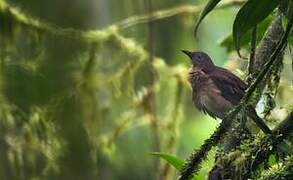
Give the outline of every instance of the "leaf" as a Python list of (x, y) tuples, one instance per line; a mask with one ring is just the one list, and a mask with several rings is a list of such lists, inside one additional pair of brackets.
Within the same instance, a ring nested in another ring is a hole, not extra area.
[(278, 163), (277, 156), (275, 154), (271, 154), (269, 157), (268, 161), (268, 165), (271, 166), (272, 166), (277, 163)]
[[(270, 24), (273, 19), (273, 16), (271, 15), (266, 18), (260, 23), (259, 24), (257, 28), (257, 43), (260, 42), (260, 41), (265, 33)], [(227, 36), (222, 40), (219, 43), (221, 46), (226, 47), (228, 52), (232, 51), (234, 49), (233, 44), (233, 38), (232, 34), (231, 34)], [(249, 31), (244, 34), (239, 43), (239, 48), (246, 47), (250, 43), (251, 31)]]
[(174, 156), (164, 153), (156, 152), (152, 152), (154, 153), (150, 153), (150, 155), (157, 156), (165, 160), (175, 168), (180, 171), (183, 168), (184, 162), (183, 160), (179, 159)]
[(197, 30), (200, 24), (207, 14), (214, 9), (214, 7), (222, 0), (209, 0), (209, 1), (206, 5), (201, 13), (199, 18), (197, 22), (195, 28), (194, 33), (196, 36)]
[(248, 0), (239, 11), (236, 16), (233, 26), (233, 40), (235, 49), (239, 52), (240, 46), (240, 40), (246, 32), (256, 25), (264, 19), (276, 8), (280, 1), (278, 0)]

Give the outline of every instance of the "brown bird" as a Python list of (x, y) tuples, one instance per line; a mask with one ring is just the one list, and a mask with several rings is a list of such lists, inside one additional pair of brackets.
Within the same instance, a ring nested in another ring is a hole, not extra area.
[[(189, 73), (189, 81), (192, 87), (192, 99), (196, 107), (203, 112), (208, 114), (214, 118), (218, 118), (223, 119), (227, 113), (237, 105), (238, 105), (245, 93), (247, 86), (245, 82), (235, 75), (229, 71), (223, 68), (216, 66), (211, 59), (206, 53), (202, 52), (191, 52), (184, 50), (181, 51), (184, 53), (191, 59), (192, 67)], [(248, 115), (258, 126), (264, 133), (270, 134), (272, 132), (265, 123), (257, 114), (255, 110), (252, 106), (248, 106)]]

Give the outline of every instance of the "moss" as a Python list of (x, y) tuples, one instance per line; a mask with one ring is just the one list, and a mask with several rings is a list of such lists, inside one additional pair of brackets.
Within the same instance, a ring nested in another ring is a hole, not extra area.
[(271, 166), (267, 169), (261, 172), (260, 176), (257, 178), (255, 179), (266, 180), (273, 180), (288, 179), (292, 179), (293, 177), (293, 156), (287, 156), (283, 161), (278, 163)]

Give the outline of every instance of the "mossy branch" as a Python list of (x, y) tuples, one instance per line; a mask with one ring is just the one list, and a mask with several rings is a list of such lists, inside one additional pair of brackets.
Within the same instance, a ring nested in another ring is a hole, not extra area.
[(292, 179), (293, 177), (293, 156), (287, 156), (284, 161), (276, 164), (271, 167), (267, 170), (264, 170), (261, 174), (261, 176), (257, 179), (262, 180), (273, 180), (288, 179)]
[(284, 139), (288, 138), (289, 136), (293, 131), (293, 110), (275, 129), (274, 127), (273, 133), (274, 131), (274, 135), (273, 137), (270, 135), (266, 136), (259, 142), (262, 142), (255, 147), (254, 147), (249, 156), (248, 155), (246, 160), (251, 166), (251, 170), (253, 170), (260, 164), (267, 160), (269, 155), (275, 150), (277, 145), (282, 143)]
[[(209, 179), (211, 179), (224, 176), (229, 179), (250, 179), (255, 176), (254, 172), (258, 169), (257, 167), (261, 164), (268, 162), (270, 155), (275, 154), (280, 150), (277, 146), (283, 143), (285, 139), (289, 140), (290, 136), (293, 131), (293, 123), (292, 125), (293, 117), (293, 111), (273, 130), (273, 135), (267, 135), (261, 138), (259, 137), (256, 141), (252, 142), (247, 141), (243, 143), (243, 148), (242, 146), (238, 148), (228, 152), (221, 153), (218, 157), (217, 162), (213, 169), (211, 170), (209, 175)], [(266, 171), (264, 172), (267, 176), (269, 172), (274, 172), (272, 171)]]
[[(175, 16), (180, 15), (190, 14), (191, 15), (199, 13), (202, 8), (201, 6), (191, 5), (181, 5), (183, 6), (178, 6), (173, 8), (162, 10), (157, 11), (152, 13), (153, 14), (137, 15), (133, 16), (114, 24), (120, 29), (125, 29), (136, 25), (143, 24), (147, 23), (151, 21), (155, 21), (168, 18)], [(231, 0), (223, 3), (217, 7), (215, 8), (217, 9), (221, 9), (233, 6), (238, 6), (243, 5), (245, 1), (241, 0)]]
[(262, 39), (262, 40), (259, 44), (257, 49), (255, 53), (255, 60), (253, 64), (252, 71), (253, 72), (252, 77), (255, 78), (260, 71), (263, 66), (274, 52), (274, 50), (278, 44), (279, 41), (282, 37), (282, 35), (284, 32), (282, 24), (282, 16), (280, 12), (278, 12), (276, 16), (270, 26), (269, 26), (265, 35)]
[(208, 153), (211, 149), (214, 146), (220, 141), (223, 136), (231, 126), (233, 120), (240, 110), (240, 108), (236, 108), (233, 112), (229, 113), (229, 115), (222, 121), (220, 125), (215, 131), (210, 138), (208, 138), (200, 148), (199, 150), (195, 150), (190, 156), (190, 157), (186, 162), (183, 169), (180, 174), (179, 180), (186, 180), (191, 179), (192, 175), (197, 172), (200, 168), (200, 166), (201, 162), (205, 159)]
[(111, 36), (113, 32), (117, 31), (117, 27), (115, 26), (111, 26), (106, 29), (102, 30), (97, 30), (83, 31), (71, 28), (62, 28), (56, 25), (39, 20), (38, 19), (28, 15), (17, 8), (10, 5), (3, 0), (0, 0), (0, 14), (3, 14), (4, 16), (8, 16), (14, 21), (19, 24), (30, 28), (40, 32), (45, 32), (58, 36), (62, 36), (70, 38), (79, 39), (85, 41), (89, 41), (90, 43), (95, 42), (102, 42), (106, 40)]
[[(185, 5), (164, 10), (157, 11), (150, 14), (138, 15), (132, 16), (111, 25), (105, 29), (84, 31), (76, 29), (70, 28), (62, 28), (56, 25), (39, 20), (25, 13), (18, 8), (11, 5), (4, 0), (0, 0), (0, 13), (1, 13), (10, 17), (16, 22), (20, 24), (36, 30), (42, 32), (47, 32), (56, 35), (64, 36), (70, 38), (79, 39), (83, 41), (96, 42), (103, 42), (108, 39), (112, 32), (117, 30), (124, 29), (140, 24), (149, 23), (147, 22), (168, 18), (179, 15), (184, 14), (194, 14), (199, 13), (201, 7), (192, 5)], [(246, 1), (240, 0), (231, 0), (224, 3), (217, 8), (219, 9), (237, 5), (241, 5)]]

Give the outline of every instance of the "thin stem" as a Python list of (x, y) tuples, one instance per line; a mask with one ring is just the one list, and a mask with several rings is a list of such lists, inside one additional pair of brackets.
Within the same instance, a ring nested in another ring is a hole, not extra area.
[(249, 63), (248, 70), (248, 74), (251, 75), (253, 73), (254, 69), (253, 70), (255, 58), (256, 47), (257, 35), (257, 25), (253, 28), (251, 36), (251, 49)]
[[(153, 65), (154, 59), (154, 53), (153, 42), (154, 36), (153, 25), (153, 21), (149, 21), (148, 24), (148, 38), (149, 64), (149, 75), (150, 77), (149, 92), (148, 96), (146, 100), (148, 105), (146, 110), (150, 117), (150, 134), (152, 141), (152, 151), (157, 152), (161, 151), (160, 150), (160, 137), (159, 133), (158, 120), (156, 110), (156, 100), (155, 91), (156, 73), (155, 69)], [(160, 179), (160, 160), (156, 158), (155, 160), (154, 158), (154, 170), (156, 178), (156, 179)], [(145, 0), (146, 5), (148, 10), (148, 14), (152, 17), (152, 0)]]
[[(174, 153), (176, 141), (178, 137), (178, 131), (177, 133), (178, 123), (178, 115), (180, 110), (181, 100), (182, 102), (182, 97), (183, 85), (179, 77), (177, 80), (177, 85), (176, 94), (174, 102), (174, 108), (172, 112), (172, 118), (168, 127), (168, 128), (170, 132), (170, 137), (167, 141), (167, 145), (166, 148), (170, 154)], [(170, 167), (171, 167), (169, 163), (166, 163), (162, 171), (163, 174), (162, 179), (169, 180), (167, 179), (171, 179), (168, 177), (170, 173)]]

